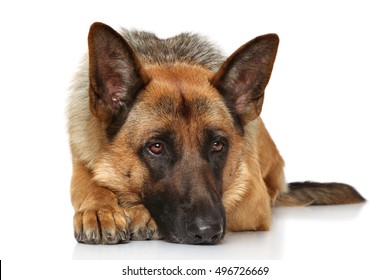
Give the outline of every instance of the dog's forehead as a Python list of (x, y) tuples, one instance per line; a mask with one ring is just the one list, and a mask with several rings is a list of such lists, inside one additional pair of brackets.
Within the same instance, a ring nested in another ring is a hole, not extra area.
[(150, 92), (154, 95), (165, 95), (181, 93), (186, 99), (190, 99), (199, 95), (208, 95), (208, 98), (212, 98), (212, 92), (210, 83), (213, 73), (205, 68), (196, 65), (180, 64), (162, 67), (163, 66), (155, 66), (147, 68), (147, 72), (151, 80), (149, 88)]
[(199, 67), (183, 66), (167, 68), (163, 67), (148, 72), (151, 79), (144, 91), (138, 96), (138, 100), (130, 113), (127, 121), (131, 127), (132, 134), (138, 138), (146, 137), (156, 131), (177, 130), (187, 134), (192, 133), (200, 133), (206, 129), (224, 131), (232, 131), (234, 128), (234, 121), (222, 97), (209, 81), (213, 73)]
[(157, 80), (174, 81), (180, 82), (181, 81), (185, 81), (191, 83), (198, 83), (204, 81), (210, 80), (214, 76), (214, 72), (201, 66), (196, 64), (182, 63), (178, 62), (178, 63), (166, 65), (145, 65), (144, 67), (148, 75), (152, 78)]
[(154, 67), (148, 71), (151, 80), (144, 92), (142, 98), (145, 107), (149, 107), (148, 111), (153, 107), (153, 113), (159, 116), (171, 117), (198, 118), (212, 116), (214, 120), (225, 119), (229, 116), (229, 112), (222, 97), (215, 88), (211, 85), (210, 80), (213, 76), (212, 72), (201, 67), (183, 64), (169, 67)]

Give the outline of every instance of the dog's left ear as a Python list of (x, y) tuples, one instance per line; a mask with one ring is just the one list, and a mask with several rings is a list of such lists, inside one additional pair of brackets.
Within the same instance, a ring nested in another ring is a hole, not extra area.
[(223, 96), (228, 106), (232, 113), (238, 116), (243, 126), (244, 125), (258, 117), (261, 111), (264, 97), (264, 91), (270, 78), (279, 42), (279, 37), (275, 34), (269, 34), (257, 37), (244, 45), (228, 58), (213, 78), (211, 82)]

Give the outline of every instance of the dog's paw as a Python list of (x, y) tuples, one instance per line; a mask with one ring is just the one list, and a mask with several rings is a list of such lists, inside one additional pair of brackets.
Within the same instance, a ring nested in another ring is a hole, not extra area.
[(130, 237), (129, 226), (130, 220), (123, 209), (119, 207), (115, 208), (110, 206), (103, 206), (98, 209), (88, 209), (84, 211), (79, 211), (74, 214), (74, 234), (77, 241), (82, 243), (93, 244), (114, 244), (129, 241)]
[(126, 215), (130, 218), (130, 228), (129, 226), (130, 238), (132, 240), (145, 240), (160, 239), (157, 226), (155, 222), (151, 216), (149, 211), (142, 205), (138, 205), (130, 208), (125, 208)]

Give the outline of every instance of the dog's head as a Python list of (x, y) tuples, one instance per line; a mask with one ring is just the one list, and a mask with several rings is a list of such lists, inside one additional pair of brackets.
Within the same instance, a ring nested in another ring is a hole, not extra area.
[(241, 151), (244, 147), (244, 126), (259, 116), (262, 107), (264, 90), (269, 80), (278, 46), (278, 36), (271, 34), (258, 37), (238, 49), (221, 67), (217, 74), (200, 66), (181, 63), (170, 65), (154, 65), (142, 64), (134, 51), (122, 37), (107, 25), (95, 24), (91, 27), (89, 38), (90, 107), (105, 132), (107, 144), (102, 151), (96, 169), (100, 181), (117, 193), (121, 206), (128, 207), (135, 203), (143, 203), (150, 212), (164, 238), (172, 242), (195, 244), (215, 244), (224, 237), (226, 225), (226, 218), (222, 199), (225, 187), (232, 179), (239, 164)]

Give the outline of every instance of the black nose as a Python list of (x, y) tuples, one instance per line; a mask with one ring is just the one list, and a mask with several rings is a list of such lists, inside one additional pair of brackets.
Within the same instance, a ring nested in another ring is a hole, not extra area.
[(188, 224), (187, 229), (188, 240), (190, 244), (215, 244), (219, 242), (224, 236), (224, 228), (222, 222), (209, 221), (198, 218), (192, 223)]

